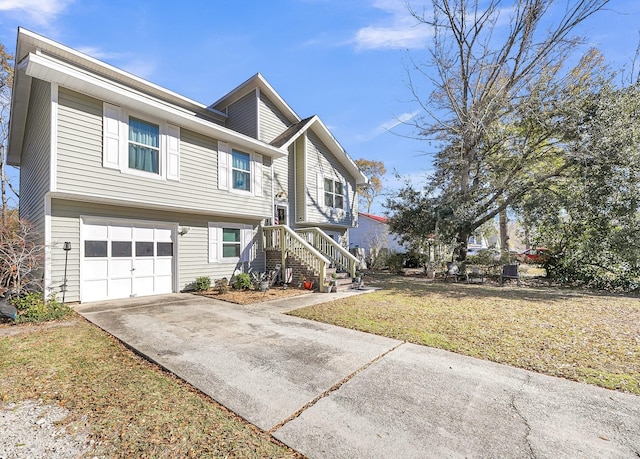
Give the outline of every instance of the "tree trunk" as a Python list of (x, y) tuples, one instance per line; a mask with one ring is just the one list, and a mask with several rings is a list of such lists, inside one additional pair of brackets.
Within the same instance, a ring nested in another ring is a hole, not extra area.
[(507, 212), (506, 208), (499, 212), (499, 229), (500, 243), (501, 259), (504, 263), (508, 262), (510, 246), (509, 248), (508, 222)]

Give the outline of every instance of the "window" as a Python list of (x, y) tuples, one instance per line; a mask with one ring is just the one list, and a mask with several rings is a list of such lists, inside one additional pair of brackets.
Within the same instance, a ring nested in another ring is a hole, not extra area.
[(86, 240), (85, 242), (84, 240), (85, 257), (89, 258), (98, 257), (107, 257), (107, 241), (96, 241)]
[(218, 262), (233, 263), (249, 261), (254, 256), (253, 243), (254, 231), (252, 225), (246, 225), (230, 223), (209, 223), (209, 262)]
[(344, 188), (342, 183), (334, 180), (325, 178), (324, 181), (324, 202), (325, 206), (330, 207), (341, 209), (344, 209)]
[(169, 242), (157, 242), (157, 255), (158, 257), (165, 256), (173, 256), (173, 243)]
[(112, 241), (111, 246), (112, 244), (112, 257), (132, 257), (132, 243), (128, 241)]
[(235, 150), (228, 142), (218, 141), (218, 188), (221, 190), (226, 190), (237, 193), (248, 194), (258, 197), (264, 196), (263, 185), (263, 160), (262, 155), (254, 152), (247, 153)]
[(232, 153), (232, 186), (234, 189), (246, 191), (251, 191), (250, 182), (251, 184), (251, 156), (248, 154), (233, 150)]
[(136, 241), (135, 245), (136, 257), (154, 257), (154, 243), (152, 242)]
[(241, 240), (240, 229), (232, 228), (222, 228), (222, 258), (239, 258), (241, 251)]
[(129, 117), (128, 158), (129, 156), (129, 168), (159, 174), (159, 158), (160, 154), (159, 139), (160, 135), (159, 126), (141, 120), (133, 117)]
[(180, 128), (160, 120), (153, 120), (143, 119), (132, 114), (125, 108), (103, 102), (103, 167), (118, 170), (125, 173), (163, 179), (179, 181), (180, 177)]

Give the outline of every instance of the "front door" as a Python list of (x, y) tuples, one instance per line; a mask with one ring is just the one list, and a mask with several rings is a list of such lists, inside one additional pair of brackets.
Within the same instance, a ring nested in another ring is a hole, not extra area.
[(284, 225), (288, 225), (288, 216), (287, 207), (286, 205), (278, 204), (275, 209), (275, 224)]

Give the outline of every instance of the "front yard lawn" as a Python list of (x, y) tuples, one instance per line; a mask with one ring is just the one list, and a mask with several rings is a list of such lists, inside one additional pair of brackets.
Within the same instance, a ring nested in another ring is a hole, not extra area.
[(382, 274), (366, 277), (366, 285), (383, 287), (383, 290), (293, 311), (292, 315), (451, 351), (462, 354), (613, 389), (640, 394), (640, 300), (636, 297), (598, 294), (593, 292), (550, 288), (521, 288), (514, 286), (472, 285)]
[(301, 457), (298, 453), (278, 443), (271, 437), (227, 410), (182, 381), (141, 358), (106, 333), (77, 316), (68, 322), (35, 326), (27, 325), (0, 327), (0, 404), (28, 400), (41, 400), (46, 404), (57, 404), (68, 409), (71, 415), (61, 423), (69, 426), (88, 423), (97, 448), (93, 453), (107, 457), (152, 457), (175, 458), (235, 457), (250, 458)]

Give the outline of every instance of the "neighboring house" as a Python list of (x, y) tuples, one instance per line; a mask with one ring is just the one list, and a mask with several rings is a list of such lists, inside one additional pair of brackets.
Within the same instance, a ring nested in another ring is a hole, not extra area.
[[(230, 277), (238, 270), (266, 270), (269, 266), (267, 253), (276, 254), (271, 260), (304, 264), (322, 281), (328, 263), (354, 271), (354, 264), (339, 245), (348, 247), (348, 231), (357, 221), (356, 187), (367, 180), (317, 116), (301, 119), (258, 73), (213, 104), (201, 104), (27, 30), (19, 28), (18, 35), (8, 151), (9, 163), (20, 167), (20, 216), (34, 224), (45, 247), (43, 280), (46, 294), (58, 294), (66, 286), (66, 301), (89, 301), (174, 292), (188, 288), (198, 276)], [(339, 242), (327, 241), (326, 232)]]
[(390, 232), (387, 218), (366, 213), (359, 212), (358, 226), (349, 230), (349, 243), (351, 249), (360, 248), (364, 248), (366, 257), (371, 257), (373, 250), (374, 256), (382, 249), (386, 249), (390, 252), (397, 253), (403, 253), (407, 251), (407, 248), (403, 246), (398, 237), (394, 235)]

